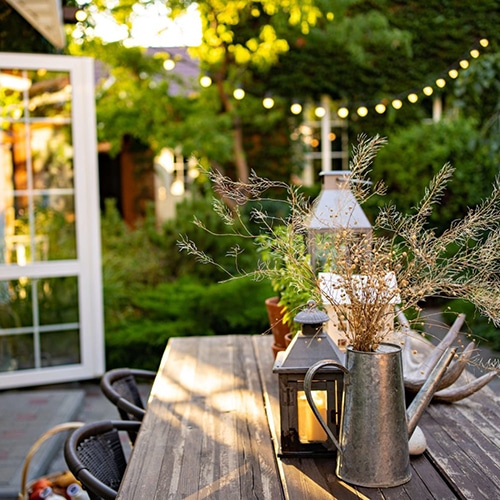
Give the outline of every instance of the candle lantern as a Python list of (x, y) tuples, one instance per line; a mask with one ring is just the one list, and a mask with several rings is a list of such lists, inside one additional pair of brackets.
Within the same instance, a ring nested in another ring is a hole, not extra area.
[[(334, 260), (339, 257), (335, 252), (344, 251), (343, 257), (349, 258), (348, 238), (341, 238), (345, 248), (339, 243), (334, 241), (340, 230), (348, 230), (351, 238), (364, 238), (368, 249), (371, 239), (372, 227), (367, 217), (350, 189), (350, 184), (357, 181), (351, 177), (351, 171), (341, 171), (320, 172), (323, 179), (322, 189), (314, 204), (308, 223), (308, 250), (311, 257), (312, 267), (316, 273), (323, 271), (331, 272), (334, 265)], [(326, 302), (323, 304), (331, 320), (328, 326), (328, 333), (343, 350), (348, 343), (345, 331), (346, 326), (345, 317), (338, 317), (338, 310), (334, 311), (331, 305)], [(345, 315), (349, 314), (346, 308)]]
[[(344, 356), (335, 343), (323, 330), (323, 324), (329, 319), (327, 314), (318, 309), (314, 301), (310, 301), (306, 309), (301, 311), (293, 320), (301, 325), (301, 332), (295, 336), (286, 351), (278, 353), (272, 372), (278, 373), (281, 428), (281, 456), (304, 456), (325, 454), (326, 455), (336, 454), (336, 450), (330, 447), (327, 436), (308, 404), (304, 391), (303, 383), (306, 372), (315, 362), (326, 359), (330, 359), (343, 364)], [(312, 383), (312, 395), (325, 421), (336, 437), (340, 423), (341, 402), (343, 385), (343, 372), (334, 366), (318, 371)]]

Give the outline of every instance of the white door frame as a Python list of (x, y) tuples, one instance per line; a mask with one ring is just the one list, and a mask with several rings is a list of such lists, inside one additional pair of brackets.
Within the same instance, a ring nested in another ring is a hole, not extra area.
[(72, 260), (31, 262), (23, 266), (0, 263), (0, 281), (22, 277), (35, 278), (76, 276), (78, 280), (80, 349), (81, 364), (66, 365), (14, 371), (0, 372), (0, 389), (81, 380), (99, 377), (104, 371), (104, 345), (101, 260), (100, 221), (94, 85), (94, 60), (89, 58), (54, 55), (0, 53), (0, 69), (15, 69), (36, 70), (44, 68), (50, 71), (65, 71), (69, 72), (72, 91), (71, 120), (73, 155), (77, 258)]

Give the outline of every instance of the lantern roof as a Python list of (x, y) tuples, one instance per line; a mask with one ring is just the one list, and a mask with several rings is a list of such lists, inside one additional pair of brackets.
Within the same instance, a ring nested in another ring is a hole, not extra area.
[(294, 317), (294, 321), (300, 324), (307, 325), (321, 325), (329, 320), (329, 318), (327, 314), (316, 307), (316, 302), (312, 300), (307, 302), (307, 307), (301, 311)]
[[(279, 352), (273, 367), (273, 373), (306, 373), (309, 368), (316, 362), (321, 360), (330, 359), (344, 364), (345, 354), (340, 350), (332, 339), (326, 333), (322, 332), (313, 336), (296, 334), (286, 351)], [(326, 369), (334, 371), (339, 369), (331, 367)]]
[(335, 231), (342, 228), (347, 228), (361, 232), (370, 232), (372, 228), (371, 224), (352, 192), (349, 185), (353, 181), (350, 175), (350, 171), (344, 170), (336, 171), (321, 172), (323, 179), (323, 186), (320, 194), (314, 203), (311, 216), (308, 225), (309, 231), (318, 232), (322, 232)]

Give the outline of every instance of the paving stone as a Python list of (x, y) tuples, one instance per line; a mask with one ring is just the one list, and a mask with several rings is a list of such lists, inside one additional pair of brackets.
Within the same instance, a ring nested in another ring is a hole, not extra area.
[[(48, 430), (58, 424), (74, 420), (84, 403), (85, 391), (81, 390), (52, 390), (36, 391), (21, 390), (0, 392), (1, 421), (0, 426), (0, 499), (9, 499), (16, 500), (20, 490), (21, 474), (27, 454), (37, 439)], [(65, 438), (64, 432), (50, 438), (42, 444), (35, 454), (29, 465), (28, 474), (28, 480), (44, 475), (53, 458), (59, 451)]]

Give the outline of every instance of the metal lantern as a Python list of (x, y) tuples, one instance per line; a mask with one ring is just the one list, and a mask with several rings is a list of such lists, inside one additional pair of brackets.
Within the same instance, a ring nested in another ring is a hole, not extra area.
[[(344, 355), (329, 336), (323, 330), (323, 324), (329, 319), (326, 313), (319, 310), (313, 301), (295, 317), (294, 321), (301, 324), (301, 332), (295, 336), (286, 351), (278, 353), (272, 372), (278, 373), (280, 414), (281, 420), (281, 456), (305, 456), (323, 454), (329, 455), (337, 453), (329, 448), (327, 436), (308, 404), (304, 391), (304, 378), (307, 371), (315, 362), (328, 359), (343, 363)], [(338, 436), (343, 385), (343, 373), (340, 369), (329, 367), (318, 372), (312, 383), (312, 395), (324, 419), (334, 435)]]
[(350, 183), (355, 181), (351, 179), (351, 171), (330, 171), (321, 173), (323, 180), (322, 189), (314, 204), (308, 224), (308, 244), (314, 270), (318, 268), (322, 256), (318, 254), (318, 238), (327, 239), (329, 235), (334, 234), (343, 229), (347, 229), (355, 234), (371, 236), (372, 226), (350, 189)]
[[(331, 249), (338, 247), (333, 242), (336, 234), (342, 230), (348, 230), (354, 237), (365, 238), (368, 246), (371, 239), (372, 227), (367, 217), (350, 189), (350, 184), (357, 181), (351, 177), (351, 171), (341, 171), (320, 172), (323, 179), (322, 191), (314, 203), (308, 223), (308, 250), (311, 257), (312, 268), (318, 273), (324, 270), (324, 263), (335, 258)], [(328, 333), (343, 350), (347, 344), (345, 316), (339, 317), (339, 307), (336, 311), (326, 301), (323, 305), (332, 321), (328, 325)], [(344, 251), (348, 253), (349, 249), (345, 247)], [(348, 314), (347, 307), (344, 315)]]

